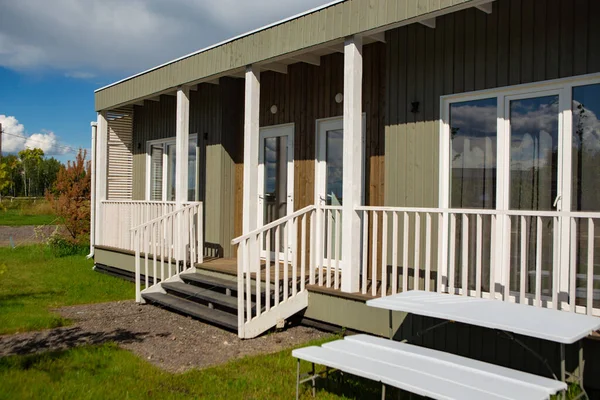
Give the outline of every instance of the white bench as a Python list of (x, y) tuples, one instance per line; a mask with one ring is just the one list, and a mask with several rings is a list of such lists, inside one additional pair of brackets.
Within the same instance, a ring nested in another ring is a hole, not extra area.
[(300, 360), (322, 365), (357, 376), (383, 383), (382, 399), (385, 394), (385, 384), (420, 395), (438, 399), (505, 399), (548, 399), (551, 395), (567, 389), (567, 385), (563, 382), (515, 370), (413, 345), (367, 335), (355, 335), (319, 346), (314, 346), (293, 350), (291, 355), (298, 359), (297, 394), (298, 399), (300, 383), (312, 380), (314, 386), (315, 375), (301, 381), (299, 370)]

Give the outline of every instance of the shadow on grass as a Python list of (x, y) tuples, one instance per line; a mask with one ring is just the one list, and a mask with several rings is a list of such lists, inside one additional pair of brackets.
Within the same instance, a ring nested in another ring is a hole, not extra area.
[(49, 331), (41, 332), (31, 335), (13, 335), (0, 338), (0, 349), (5, 348), (4, 352), (0, 350), (0, 354), (6, 355), (22, 355), (49, 351), (64, 350), (85, 345), (97, 345), (109, 342), (128, 344), (128, 343), (141, 342), (149, 335), (149, 332), (134, 332), (124, 329), (118, 329), (108, 332), (91, 332), (83, 330), (79, 327), (73, 327), (71, 328), (57, 329)]
[[(381, 383), (337, 371), (330, 372), (328, 378), (321, 378), (316, 380), (316, 389), (317, 393), (324, 392), (337, 395), (344, 398), (353, 399), (382, 400), (382, 387)], [(422, 397), (417, 395), (406, 392), (393, 387), (387, 386), (385, 399), (410, 400), (422, 399)], [(302, 385), (301, 390), (310, 393), (312, 385), (308, 382)]]

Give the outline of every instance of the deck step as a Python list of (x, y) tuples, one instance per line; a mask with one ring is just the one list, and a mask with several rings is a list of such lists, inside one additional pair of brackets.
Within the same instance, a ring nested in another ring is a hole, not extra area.
[[(232, 292), (237, 293), (238, 288), (236, 281), (229, 280), (207, 275), (195, 272), (197, 273), (189, 273), (181, 274), (180, 277), (184, 282), (193, 284), (199, 286), (217, 288), (230, 290)], [(253, 296), (256, 294), (256, 286), (254, 283), (251, 287), (251, 292)], [(274, 283), (271, 283), (270, 288), (271, 295), (275, 291), (274, 287)], [(264, 297), (264, 292), (265, 288), (264, 284), (260, 286)]]
[[(192, 301), (214, 304), (218, 308), (224, 308), (228, 311), (233, 312), (237, 315), (237, 310), (238, 306), (236, 297), (228, 295), (205, 288), (180, 282), (171, 282), (160, 285), (169, 293), (173, 293), (179, 297)], [(253, 309), (255, 305), (253, 301), (252, 305)]]
[(213, 309), (203, 305), (171, 295), (156, 292), (154, 293), (143, 293), (142, 296), (147, 302), (158, 304), (165, 307), (182, 313), (189, 316), (224, 327), (231, 330), (237, 331), (238, 327), (237, 322), (237, 316), (217, 309)]

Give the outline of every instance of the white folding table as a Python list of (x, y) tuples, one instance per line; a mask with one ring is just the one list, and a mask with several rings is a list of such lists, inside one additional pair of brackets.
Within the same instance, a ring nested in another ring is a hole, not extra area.
[(542, 308), (496, 300), (414, 290), (390, 296), (383, 297), (367, 301), (368, 306), (390, 310), (390, 330), (392, 326), (392, 311), (406, 312), (428, 317), (473, 325), (556, 342), (560, 344), (561, 362), (561, 380), (566, 382), (565, 357), (565, 345), (579, 342), (579, 373), (578, 380), (583, 389), (583, 348), (581, 340), (594, 331), (600, 329), (600, 318), (568, 312)]

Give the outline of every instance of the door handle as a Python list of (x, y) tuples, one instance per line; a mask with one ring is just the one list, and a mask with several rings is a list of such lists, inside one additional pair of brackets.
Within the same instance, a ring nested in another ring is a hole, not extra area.
[(557, 195), (557, 196), (553, 204), (553, 207), (556, 208), (558, 203), (561, 199), (561, 195)]

